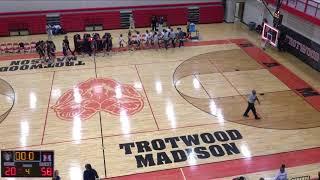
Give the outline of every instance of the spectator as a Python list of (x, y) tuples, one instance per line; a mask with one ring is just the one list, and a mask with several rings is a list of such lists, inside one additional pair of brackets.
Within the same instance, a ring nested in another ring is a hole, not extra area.
[(107, 48), (108, 56), (109, 54), (112, 50), (113, 45), (112, 42), (112, 37), (110, 33), (108, 33), (107, 36)]
[(141, 42), (141, 36), (139, 31), (136, 31), (136, 43), (138, 48), (140, 48)]
[(51, 40), (52, 38), (53, 33), (52, 32), (52, 28), (50, 24), (47, 24), (46, 29), (46, 31), (48, 35), (48, 40)]
[(168, 49), (169, 37), (170, 39), (169, 35), (169, 32), (165, 29), (163, 29), (163, 37), (164, 45), (166, 50)]
[(83, 176), (83, 180), (96, 180), (96, 178), (100, 178), (99, 177), (95, 169), (92, 168), (90, 164), (86, 164), (85, 167), (86, 170), (84, 171)]
[(60, 25), (58, 23), (57, 25), (53, 25), (52, 27), (52, 31), (53, 35), (57, 35), (62, 34), (62, 29)]
[(157, 37), (158, 43), (158, 47), (161, 48), (161, 45), (163, 41), (164, 32), (162, 31), (163, 32), (158, 31)]
[(135, 24), (132, 14), (131, 14), (129, 18), (129, 21), (130, 25), (129, 29), (135, 29)]
[(49, 39), (46, 43), (47, 51), (46, 50), (47, 54), (49, 63), (54, 63), (55, 55), (56, 47), (54, 43), (52, 42), (54, 41), (49, 41)]
[(77, 52), (79, 55), (81, 52), (81, 47), (82, 49), (81, 44), (83, 43), (80, 43), (81, 39), (81, 36), (79, 34), (75, 34), (77, 35), (74, 35), (73, 40), (74, 38), (74, 49), (75, 47), (74, 52)]
[(169, 24), (166, 29), (167, 32), (170, 32), (171, 30), (171, 26)]
[(89, 36), (85, 36), (85, 38), (83, 40), (83, 51), (88, 54), (89, 54), (90, 57), (92, 53), (91, 43), (89, 39), (91, 38)]
[(120, 34), (120, 36), (118, 40), (119, 44), (119, 47), (121, 48), (125, 47), (124, 46), (125, 41), (122, 34)]
[(189, 38), (191, 34), (190, 29), (190, 22), (188, 20), (186, 28), (187, 32), (187, 38)]
[(152, 29), (149, 33), (148, 38), (149, 45), (152, 45), (153, 47), (154, 43), (153, 39), (154, 33), (154, 32)]
[(170, 30), (170, 34), (169, 34), (172, 46), (173, 46), (174, 49), (176, 45), (175, 44), (176, 34), (173, 29), (172, 27)]
[(262, 177), (260, 178), (258, 179), (260, 180), (264, 180), (264, 178)]
[(45, 45), (44, 41), (40, 41), (36, 43), (36, 51), (39, 55), (40, 60), (45, 61), (46, 56), (45, 53)]
[(159, 37), (157, 33), (157, 32), (158, 31), (154, 32), (153, 36), (153, 40), (152, 41), (154, 46), (156, 46), (156, 44), (158, 49), (159, 47)]
[(157, 18), (154, 16), (152, 16), (151, 22), (151, 26), (153, 31), (156, 31), (157, 22)]
[(23, 42), (20, 42), (19, 44), (19, 48), (18, 52), (20, 53), (21, 51), (25, 52), (25, 47)]
[(70, 52), (74, 57), (74, 52), (72, 52), (72, 50), (70, 48), (69, 39), (68, 41), (68, 36), (65, 36), (62, 44), (63, 48), (63, 55), (66, 56), (68, 55), (68, 51), (70, 51)]
[(161, 16), (159, 19), (159, 21), (158, 24), (159, 22), (158, 32), (162, 32), (163, 31), (164, 17)]
[(53, 174), (53, 176), (52, 180), (61, 180), (60, 176), (59, 175), (59, 171), (57, 170), (55, 170)]
[(241, 176), (239, 177), (232, 179), (234, 180), (245, 180), (245, 177)]
[(266, 18), (264, 18), (262, 24), (261, 23), (263, 29), (265, 23), (269, 23), (268, 22)]
[(184, 39), (185, 35), (183, 31), (182, 32), (181, 28), (178, 28), (177, 37), (178, 35), (179, 44), (179, 48), (182, 46), (184, 46)]
[(274, 179), (275, 180), (288, 180), (286, 171), (285, 170), (285, 166), (286, 165), (282, 164), (278, 173)]

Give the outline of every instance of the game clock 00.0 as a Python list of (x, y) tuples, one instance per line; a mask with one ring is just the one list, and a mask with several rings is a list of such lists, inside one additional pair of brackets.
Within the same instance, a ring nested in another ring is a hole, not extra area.
[(1, 177), (52, 177), (54, 169), (54, 151), (24, 151), (18, 150), (16, 151), (1, 151)]

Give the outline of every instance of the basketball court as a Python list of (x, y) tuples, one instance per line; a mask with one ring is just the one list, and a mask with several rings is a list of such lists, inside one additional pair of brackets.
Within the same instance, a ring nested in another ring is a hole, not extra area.
[[(0, 77), (12, 87), (14, 98), (1, 94), (0, 109), (2, 114), (12, 107), (8, 115), (0, 124), (0, 149), (55, 150), (55, 169), (60, 171), (62, 179), (81, 179), (85, 164), (90, 162), (102, 178), (121, 179), (175, 179), (179, 180), (226, 179), (242, 175), (250, 179), (256, 179), (263, 177), (270, 179), (275, 175), (281, 164), (286, 164), (289, 177), (302, 176), (307, 174), (315, 177), (320, 169), (320, 79), (320, 74), (293, 56), (270, 48), (264, 51), (260, 48), (260, 40), (258, 34), (248, 31), (243, 24), (220, 24), (199, 25), (202, 37), (202, 41), (188, 42), (184, 48), (154, 49), (115, 52), (110, 56), (78, 56), (77, 60), (68, 62), (64, 59), (58, 60), (54, 66), (39, 65), (36, 54), (8, 55), (0, 55)], [(256, 90), (262, 105), (255, 105), (261, 120), (255, 120), (253, 114), (249, 113), (249, 118), (242, 117), (247, 105), (246, 97), (252, 89)], [(25, 40), (38, 40), (47, 38), (46, 35), (24, 36)], [(53, 40), (60, 52), (63, 36), (56, 36)], [(113, 30), (109, 32), (115, 37), (127, 30)], [(0, 38), (1, 41), (19, 41), (19, 38)]]

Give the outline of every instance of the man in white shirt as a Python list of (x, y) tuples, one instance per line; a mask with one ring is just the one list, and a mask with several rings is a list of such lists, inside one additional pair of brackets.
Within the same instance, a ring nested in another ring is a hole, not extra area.
[(172, 27), (170, 30), (170, 35), (169, 33), (170, 38), (173, 48), (175, 48), (176, 44), (175, 45), (176, 34), (173, 29)]
[(151, 30), (148, 35), (148, 37), (147, 42), (148, 40), (149, 45), (153, 45), (154, 41), (153, 43), (153, 38), (154, 34), (153, 30)]
[(285, 170), (285, 166), (286, 165), (282, 164), (278, 173), (274, 179), (275, 180), (288, 180), (286, 171)]
[(53, 36), (52, 30), (52, 26), (49, 24), (47, 24), (46, 29), (46, 31), (48, 35), (48, 40), (52, 40), (52, 34)]
[(254, 115), (256, 120), (258, 120), (261, 118), (259, 117), (258, 116), (256, 112), (255, 105), (255, 101), (257, 100), (260, 105), (260, 102), (257, 96), (256, 95), (256, 91), (254, 90), (252, 90), (252, 92), (248, 97), (248, 105), (246, 110), (244, 114), (242, 115), (245, 117), (249, 117), (248, 114), (251, 109)]
[(130, 25), (129, 29), (135, 29), (135, 24), (132, 14), (131, 14), (129, 18), (129, 21)]
[(166, 49), (168, 49), (169, 37), (170, 39), (169, 34), (169, 32), (165, 30), (163, 30), (164, 34), (163, 37), (165, 48)]

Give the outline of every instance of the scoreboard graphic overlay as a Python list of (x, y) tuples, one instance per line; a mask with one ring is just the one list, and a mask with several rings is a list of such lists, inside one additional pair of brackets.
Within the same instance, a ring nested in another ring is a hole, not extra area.
[(53, 177), (54, 165), (54, 151), (28, 151), (20, 150), (18, 151), (1, 151), (1, 177)]

